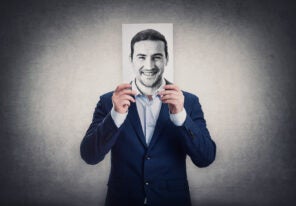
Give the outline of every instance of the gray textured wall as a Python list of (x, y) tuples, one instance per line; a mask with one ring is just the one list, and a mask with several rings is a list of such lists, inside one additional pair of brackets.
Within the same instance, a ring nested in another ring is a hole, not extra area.
[(218, 147), (217, 158), (214, 164), (207, 168), (198, 169), (188, 160), (188, 173), (194, 205), (218, 206), (223, 205), (295, 205), (296, 201), (293, 195), (296, 188), (295, 177), (296, 173), (295, 88), (296, 45), (295, 4), (285, 1), (167, 1), (83, 1), (1, 1), (0, 8), (0, 50), (0, 84), (1, 94), (0, 111), (1, 183), (0, 189), (1, 205), (103, 205), (109, 169), (109, 156), (102, 162), (95, 166), (86, 165), (79, 157), (79, 144), (91, 120), (93, 110), (100, 94), (111, 90), (121, 82), (121, 23), (153, 23), (166, 22), (174, 24), (174, 50), (175, 82), (183, 89), (197, 94), (200, 98), (210, 131)]

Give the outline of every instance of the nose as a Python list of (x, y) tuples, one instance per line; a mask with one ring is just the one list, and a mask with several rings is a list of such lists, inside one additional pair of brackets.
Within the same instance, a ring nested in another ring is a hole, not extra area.
[(155, 61), (154, 63), (153, 59), (151, 59), (147, 58), (145, 62), (145, 69), (148, 69), (149, 70), (154, 68), (155, 66)]

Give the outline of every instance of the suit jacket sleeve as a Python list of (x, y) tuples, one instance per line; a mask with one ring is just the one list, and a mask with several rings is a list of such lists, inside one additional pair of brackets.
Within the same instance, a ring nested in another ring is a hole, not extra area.
[(111, 116), (110, 112), (112, 105), (111, 98), (109, 98), (102, 96), (96, 106), (91, 125), (89, 127), (81, 143), (80, 148), (81, 158), (89, 164), (96, 164), (102, 160), (103, 160), (105, 156), (114, 144), (118, 136), (120, 130), (115, 124)]
[(193, 95), (191, 95), (185, 106), (187, 112), (187, 116), (183, 125), (178, 128), (181, 134), (180, 136), (182, 139), (183, 146), (186, 152), (190, 157), (194, 164), (199, 167), (206, 167), (214, 161), (216, 153), (216, 146), (213, 140), (211, 139), (210, 134), (206, 126), (206, 122), (202, 111), (201, 106), (197, 97)]

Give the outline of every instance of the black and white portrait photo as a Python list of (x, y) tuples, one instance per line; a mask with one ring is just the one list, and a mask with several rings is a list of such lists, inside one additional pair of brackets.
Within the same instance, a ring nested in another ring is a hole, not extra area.
[(133, 36), (137, 33), (141, 31), (149, 29), (153, 29), (160, 32), (165, 38), (167, 42), (167, 48), (169, 56), (168, 57), (163, 76), (168, 80), (173, 82), (174, 78), (174, 69), (173, 65), (174, 61), (173, 38), (173, 24), (169, 23), (156, 23), (152, 24), (147, 23), (143, 24), (122, 24), (122, 74), (123, 82), (129, 82), (134, 79), (135, 73), (132, 68), (133, 67), (131, 59), (131, 41)]

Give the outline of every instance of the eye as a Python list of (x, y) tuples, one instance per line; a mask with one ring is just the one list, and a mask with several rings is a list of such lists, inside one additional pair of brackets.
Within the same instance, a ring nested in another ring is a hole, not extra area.
[(138, 56), (138, 59), (141, 60), (145, 60), (145, 57), (143, 56)]
[(162, 60), (162, 56), (155, 56), (152, 58), (156, 61)]

